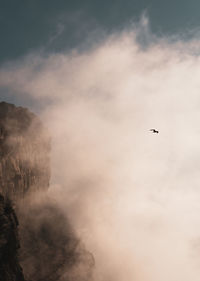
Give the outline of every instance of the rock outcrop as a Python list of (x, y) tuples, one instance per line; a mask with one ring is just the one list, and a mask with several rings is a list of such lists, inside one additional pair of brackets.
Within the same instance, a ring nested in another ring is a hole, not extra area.
[(3, 102), (1, 102), (0, 105), (0, 192), (5, 196), (15, 200), (18, 198), (23, 198), (26, 193), (39, 189), (45, 189), (49, 186), (50, 174), (50, 161), (49, 157), (50, 153), (50, 140), (46, 131), (38, 117), (27, 109)]
[(18, 226), (18, 221), (14, 210), (10, 201), (10, 200), (6, 199), (0, 194), (0, 281), (24, 281), (24, 278), (21, 266), (19, 264), (18, 251), (19, 247)]
[(18, 219), (15, 211), (12, 206), (12, 201), (17, 204), (20, 199), (24, 198), (26, 194), (39, 190), (43, 190), (48, 189), (50, 177), (50, 139), (47, 132), (38, 117), (25, 108), (15, 106), (4, 102), (0, 102), (0, 281), (24, 281), (23, 273), (19, 263), (19, 255), (20, 241), (18, 233)]
[[(93, 257), (84, 247), (71, 226), (66, 213), (63, 213), (57, 204), (49, 199), (45, 191), (48, 189), (50, 177), (50, 139), (46, 130), (37, 116), (24, 108), (1, 102), (0, 105), (0, 195), (0, 228), (0, 281), (24, 281), (24, 276), (27, 281), (89, 281), (92, 277), (92, 269), (94, 265), (94, 261)], [(36, 199), (39, 191), (44, 198), (38, 202)], [(17, 212), (17, 217), (12, 206), (11, 200), (15, 203)], [(18, 234), (18, 219), (19, 221), (19, 237)], [(20, 264), (23, 268), (23, 273), (20, 266)]]

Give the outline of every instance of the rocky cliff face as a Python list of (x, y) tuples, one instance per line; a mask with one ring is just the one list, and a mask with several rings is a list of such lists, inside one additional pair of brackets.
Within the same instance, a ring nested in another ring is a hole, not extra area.
[[(77, 237), (68, 220), (66, 214), (62, 212), (57, 204), (48, 199), (45, 192), (49, 185), (50, 175), (50, 140), (46, 131), (38, 117), (25, 108), (18, 107), (1, 101), (0, 106), (0, 195), (0, 228), (0, 281), (24, 281), (24, 276), (27, 281), (89, 281), (92, 277), (92, 269), (94, 265), (94, 260), (92, 255), (86, 250), (81, 242)], [(37, 198), (37, 191), (42, 191), (44, 198), (39, 203), (32, 198)], [(10, 199), (14, 202), (17, 207), (17, 217), (12, 206)], [(19, 264), (19, 260), (23, 268), (23, 272)], [(19, 221), (19, 237), (18, 234), (18, 219)]]
[(50, 153), (50, 140), (47, 133), (38, 117), (25, 108), (19, 107), (1, 101), (0, 106), (0, 281), (24, 281), (24, 278), (21, 266), (19, 264), (20, 241), (18, 233), (18, 221), (16, 213), (12, 206), (14, 201), (17, 205), (19, 199), (24, 198), (26, 194), (35, 191), (48, 188), (50, 176), (50, 161), (49, 157)]
[(24, 281), (24, 278), (21, 266), (19, 264), (18, 251), (19, 247), (18, 226), (18, 221), (14, 210), (10, 201), (6, 199), (0, 194), (0, 281)]
[(26, 193), (39, 189), (45, 189), (49, 186), (50, 172), (50, 161), (49, 157), (50, 153), (50, 140), (47, 133), (38, 117), (25, 108), (19, 107), (1, 101), (0, 106), (0, 193), (15, 200), (18, 198), (23, 198)]

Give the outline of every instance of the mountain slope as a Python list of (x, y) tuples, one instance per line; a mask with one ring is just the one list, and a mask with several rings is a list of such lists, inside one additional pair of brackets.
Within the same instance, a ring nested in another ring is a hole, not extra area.
[(31, 192), (40, 189), (47, 189), (49, 185), (50, 175), (50, 139), (47, 132), (38, 117), (27, 109), (3, 102), (1, 102), (0, 105), (0, 193), (15, 200), (18, 198), (23, 198), (27, 192)]
[(23, 274), (22, 269), (19, 264), (18, 252), (19, 248), (18, 225), (18, 221), (14, 210), (10, 201), (10, 200), (6, 199), (0, 194), (0, 281), (24, 281), (24, 277)]

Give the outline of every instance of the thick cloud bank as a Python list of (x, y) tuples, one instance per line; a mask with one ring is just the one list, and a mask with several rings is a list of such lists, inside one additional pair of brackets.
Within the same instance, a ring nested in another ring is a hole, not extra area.
[[(171, 42), (166, 38), (156, 39), (144, 49), (138, 45), (137, 40), (140, 30), (113, 35), (94, 48), (80, 54), (75, 51), (69, 54), (52, 55), (47, 57), (38, 55), (30, 55), (22, 61), (5, 65), (0, 72), (0, 85), (10, 93), (15, 92), (19, 101), (29, 100), (40, 109), (41, 116), (51, 132), (52, 138), (52, 185), (49, 191), (49, 196), (55, 197), (61, 209), (68, 214), (69, 220), (85, 243), (88, 250), (95, 255), (95, 280), (102, 281), (115, 280), (160, 281), (177, 280), (186, 281), (190, 280), (198, 281), (200, 272), (200, 193), (199, 189), (200, 183), (199, 167), (200, 163), (200, 84), (199, 80), (200, 74), (199, 41), (182, 42), (178, 39)], [(160, 134), (153, 134), (148, 130), (152, 128), (159, 129)], [(151, 39), (148, 29), (143, 29), (144, 35)]]
[(66, 281), (70, 280), (81, 281), (92, 280), (92, 270), (94, 266), (94, 260), (92, 255), (86, 250), (81, 242), (77, 237), (66, 216), (55, 203), (43, 198), (41, 202), (34, 200), (27, 199), (23, 204), (18, 211), (21, 224), (20, 227), (21, 247), (20, 258), (23, 269), (27, 280), (42, 281), (40, 280), (57, 281)]

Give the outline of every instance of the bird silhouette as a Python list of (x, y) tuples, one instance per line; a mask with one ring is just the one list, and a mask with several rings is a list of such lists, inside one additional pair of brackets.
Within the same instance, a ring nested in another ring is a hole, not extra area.
[(159, 131), (155, 129), (151, 129), (149, 130), (153, 132), (151, 133), (159, 133)]

